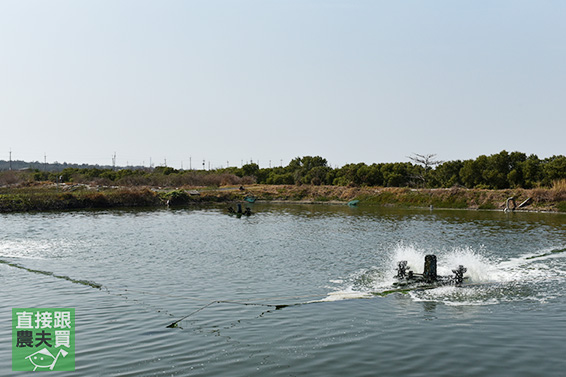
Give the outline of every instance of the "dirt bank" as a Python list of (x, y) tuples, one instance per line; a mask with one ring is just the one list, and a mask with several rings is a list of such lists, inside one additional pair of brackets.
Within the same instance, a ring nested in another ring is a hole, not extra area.
[(39, 184), (31, 186), (0, 187), (0, 212), (59, 210), (91, 208), (140, 207), (153, 207), (169, 205), (186, 205), (204, 203), (227, 203), (241, 201), (247, 196), (255, 197), (257, 201), (280, 201), (306, 203), (326, 203), (345, 204), (355, 199), (360, 201), (359, 205), (370, 205), (412, 207), (424, 207), (474, 209), (504, 209), (508, 198), (514, 197), (516, 207), (528, 199), (528, 204), (520, 210), (566, 212), (566, 190), (548, 189), (524, 189), (490, 190), (457, 188), (443, 189), (420, 189), (396, 188), (295, 185), (251, 185), (244, 188), (236, 187), (184, 187), (176, 189), (163, 189), (152, 187), (94, 187), (82, 185), (67, 185)]

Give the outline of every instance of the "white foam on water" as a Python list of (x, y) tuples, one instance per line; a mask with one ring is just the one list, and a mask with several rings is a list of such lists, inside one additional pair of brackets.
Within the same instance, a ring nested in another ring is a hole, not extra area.
[(538, 261), (542, 261), (552, 259), (557, 259), (566, 258), (566, 247), (561, 247), (557, 248), (548, 248), (540, 250), (534, 253), (530, 253), (524, 254), (520, 256), (501, 263), (501, 267), (505, 268), (509, 268), (518, 267)]
[[(566, 257), (566, 250), (557, 248), (544, 250), (503, 261), (487, 257), (485, 249), (475, 250), (469, 246), (448, 250), (441, 250), (434, 253), (437, 257), (437, 271), (440, 276), (454, 276), (452, 271), (462, 264), (467, 270), (464, 275), (467, 279), (462, 287), (444, 286), (431, 289), (410, 291), (409, 296), (416, 301), (433, 301), (452, 306), (475, 305), (493, 305), (503, 302), (522, 300), (530, 300), (542, 302), (552, 298), (554, 294), (541, 286), (558, 281), (563, 283), (566, 279), (566, 264), (549, 263), (554, 259)], [(416, 246), (399, 243), (392, 251), (385, 265), (357, 271), (348, 278), (339, 279), (344, 282), (341, 287), (337, 287), (322, 301), (331, 301), (360, 298), (367, 298), (394, 289), (395, 276), (398, 262), (404, 260), (414, 273), (422, 273), (424, 268), (424, 257), (432, 252), (420, 249)], [(338, 280), (334, 280), (334, 284), (340, 284)]]
[[(495, 273), (497, 269), (493, 262), (484, 257), (481, 252), (478, 252), (469, 247), (464, 248), (459, 248), (446, 252), (437, 252), (437, 274), (443, 276), (453, 276), (452, 270), (458, 268), (459, 265), (463, 265), (467, 270), (465, 274), (469, 281), (476, 283), (485, 282), (492, 282), (498, 279)], [(425, 256), (431, 252), (420, 250), (415, 245), (406, 245), (401, 243), (396, 246), (393, 252), (390, 260), (389, 271), (395, 276), (398, 262), (403, 260), (407, 261), (408, 267), (415, 273), (423, 273)]]
[(452, 286), (443, 286), (431, 290), (423, 291), (418, 291), (408, 292), (414, 301), (426, 302), (430, 301), (437, 302), (441, 302), (449, 306), (471, 306), (494, 305), (502, 302), (496, 297), (486, 297), (485, 293), (481, 288), (473, 287), (464, 288)]
[(425, 255), (429, 254), (429, 253), (419, 249), (412, 244), (406, 245), (404, 243), (400, 243), (396, 245), (396, 246), (391, 255), (388, 268), (389, 272), (393, 276), (395, 276), (399, 261), (407, 261), (407, 267), (415, 273), (423, 273), (424, 267), (424, 261)]
[(349, 277), (329, 280), (329, 282), (334, 284), (334, 286), (329, 288), (333, 290), (328, 293), (326, 297), (315, 302), (337, 301), (341, 300), (354, 299), (369, 298), (374, 296), (373, 294), (376, 285), (384, 284), (384, 280), (376, 266), (368, 269), (361, 269), (353, 273)]
[(500, 262), (498, 266), (501, 275), (507, 278), (507, 281), (525, 281), (535, 283), (539, 283), (555, 281), (564, 281), (566, 277), (566, 265), (562, 259), (566, 259), (566, 248), (563, 247), (559, 248), (549, 248), (526, 254)]
[(328, 282), (335, 284), (341, 284), (345, 281), (342, 279), (333, 279), (335, 280), (331, 280)]
[(469, 247), (464, 248), (458, 248), (449, 252), (445, 255), (442, 255), (442, 262), (439, 261), (438, 274), (442, 276), (449, 276), (453, 275), (452, 270), (456, 268), (460, 265), (464, 266), (467, 270), (464, 275), (468, 278), (468, 283), (487, 283), (500, 281), (501, 277), (497, 274), (498, 270), (496, 265), (481, 254), (481, 252), (477, 252)]
[(366, 292), (355, 291), (351, 289), (347, 289), (345, 290), (341, 290), (328, 293), (327, 297), (323, 298), (324, 299), (313, 301), (316, 302), (328, 302), (344, 300), (353, 299), (357, 299), (370, 298), (374, 296), (370, 293)]

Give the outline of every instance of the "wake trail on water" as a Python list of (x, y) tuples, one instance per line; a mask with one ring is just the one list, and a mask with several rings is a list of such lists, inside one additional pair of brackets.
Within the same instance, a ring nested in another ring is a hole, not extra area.
[(438, 259), (437, 271), (439, 276), (453, 276), (452, 270), (462, 264), (467, 270), (462, 288), (451, 285), (432, 287), (400, 288), (395, 286), (398, 262), (404, 260), (413, 273), (421, 274), (424, 269), (424, 257), (432, 252), (410, 245), (400, 243), (390, 251), (381, 265), (358, 270), (346, 278), (331, 281), (337, 286), (321, 301), (331, 301), (368, 298), (396, 293), (408, 294), (414, 301), (433, 301), (455, 306), (462, 305), (489, 305), (518, 300), (527, 300), (543, 302), (559, 295), (562, 289), (559, 285), (566, 282), (566, 247), (546, 249), (507, 259), (499, 259), (489, 255), (483, 247), (476, 251), (470, 247), (463, 247), (435, 252)]

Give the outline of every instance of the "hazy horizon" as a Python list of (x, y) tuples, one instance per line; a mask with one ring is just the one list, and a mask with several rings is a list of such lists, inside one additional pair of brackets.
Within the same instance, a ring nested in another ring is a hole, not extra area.
[(202, 168), (202, 161), (214, 168), (253, 161), (262, 167), (286, 165), (295, 157), (322, 156), (333, 166), (355, 163), (404, 162), (414, 153), (435, 154), (439, 160), (465, 160), (506, 150), (546, 157), (565, 154), (566, 108), (563, 103), (566, 87), (566, 2), (502, 1), (493, 2), (325, 0), (262, 1), (258, 0), (162, 1), (126, 0), (71, 1), (5, 0), (0, 2), (0, 123), (0, 160), (21, 160), (111, 165), (115, 153), (117, 166), (163, 164), (177, 168)]

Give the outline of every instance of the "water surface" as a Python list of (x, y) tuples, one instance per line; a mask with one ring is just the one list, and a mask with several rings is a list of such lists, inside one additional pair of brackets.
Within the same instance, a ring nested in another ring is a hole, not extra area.
[[(0, 215), (0, 275), (2, 311), (0, 341), (2, 375), (11, 375), (10, 344), (10, 307), (74, 307), (76, 311), (76, 375), (155, 376), (282, 375), (428, 376), (433, 375), (521, 376), (560, 375), (565, 368), (563, 340), (566, 329), (564, 290), (566, 286), (566, 215), (443, 210), (430, 211), (338, 206), (255, 204), (252, 217), (230, 217), (223, 207), (180, 208), (165, 210), (87, 211)], [(391, 288), (397, 260), (407, 260), (414, 271), (421, 272), (425, 254), (437, 254), (440, 274), (448, 274), (460, 264), (466, 265), (468, 280), (463, 288), (448, 287), (378, 296)], [(194, 312), (174, 328), (165, 327)], [(39, 274), (30, 270), (46, 271), (59, 277)], [(279, 310), (269, 305), (290, 305)]]

